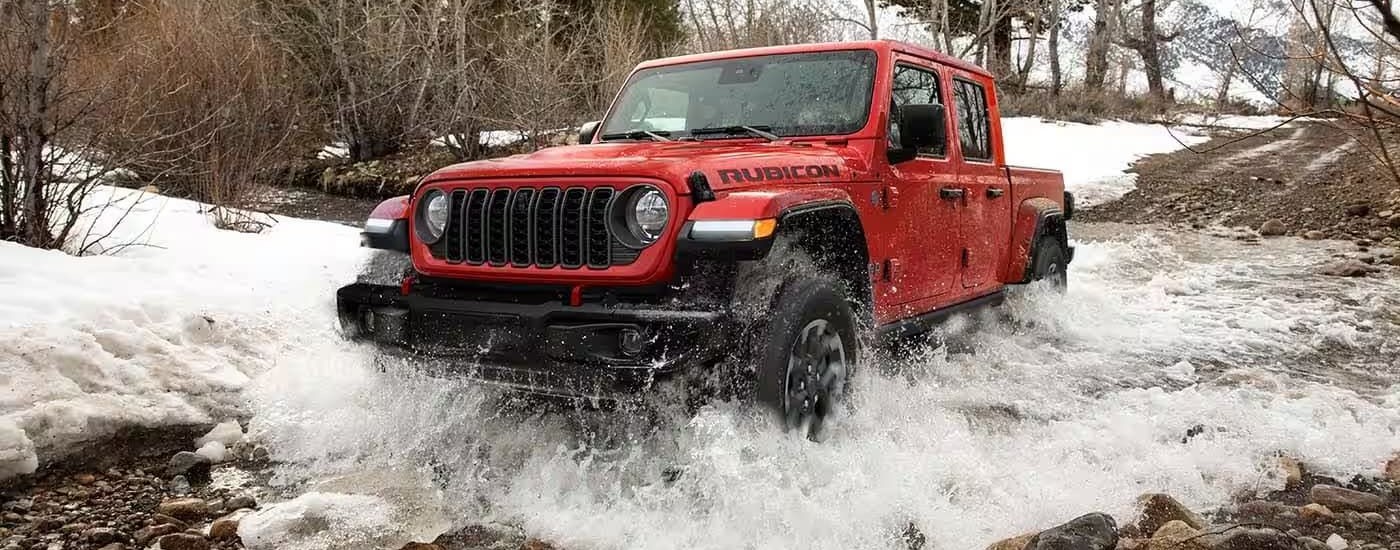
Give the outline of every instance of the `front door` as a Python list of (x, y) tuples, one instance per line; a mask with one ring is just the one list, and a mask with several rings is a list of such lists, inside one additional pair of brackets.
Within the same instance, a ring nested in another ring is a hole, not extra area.
[[(893, 192), (887, 191), (886, 201), (889, 213), (898, 221), (894, 234), (896, 255), (885, 268), (891, 279), (884, 296), (892, 303), (903, 304), (917, 313), (929, 308), (920, 303), (946, 294), (956, 285), (959, 269), (960, 231), (958, 202), (940, 197), (940, 189), (958, 186), (958, 174), (951, 161), (947, 144), (942, 143), (920, 149), (916, 159), (891, 166)], [(900, 107), (911, 104), (946, 104), (940, 68), (911, 59), (898, 61), (893, 77), (890, 140), (897, 140)]]
[(967, 74), (952, 78), (954, 106), (960, 158), (958, 184), (966, 193), (960, 219), (963, 248), (959, 252), (962, 269), (962, 286), (971, 289), (995, 284), (998, 278), (996, 271), (1008, 246), (1010, 206), (1009, 180), (1004, 166), (998, 161), (999, 155), (994, 149), (996, 143), (986, 89)]

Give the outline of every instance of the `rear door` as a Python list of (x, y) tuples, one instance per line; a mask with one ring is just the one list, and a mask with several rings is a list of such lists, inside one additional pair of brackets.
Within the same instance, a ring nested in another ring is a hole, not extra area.
[(962, 248), (959, 252), (962, 269), (962, 286), (970, 289), (996, 285), (997, 270), (1008, 245), (1011, 196), (1006, 172), (1000, 161), (1002, 153), (994, 149), (1001, 140), (992, 134), (996, 130), (992, 116), (991, 94), (975, 75), (955, 74), (951, 81), (953, 95), (958, 154), (958, 185), (965, 191), (960, 219), (962, 240)]
[[(892, 303), (907, 304), (914, 310), (932, 309), (916, 303), (948, 293), (957, 284), (960, 224), (956, 202), (940, 199), (940, 188), (958, 186), (958, 174), (951, 161), (947, 142), (920, 149), (915, 159), (891, 166), (894, 202), (887, 199), (890, 213), (898, 218), (898, 228), (892, 236), (898, 251), (893, 265), (885, 268), (895, 270), (895, 284), (887, 297)], [(890, 140), (895, 143), (898, 138), (897, 122), (901, 107), (911, 104), (946, 104), (944, 71), (938, 65), (911, 58), (897, 60), (893, 77)]]

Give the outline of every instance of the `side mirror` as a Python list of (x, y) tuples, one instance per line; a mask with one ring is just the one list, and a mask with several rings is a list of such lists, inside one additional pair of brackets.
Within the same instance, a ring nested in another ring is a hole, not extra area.
[(900, 148), (888, 150), (890, 162), (895, 164), (917, 158), (918, 149), (945, 143), (947, 138), (946, 119), (946, 110), (942, 104), (910, 104), (900, 107), (898, 125)]
[(588, 144), (592, 142), (599, 127), (601, 121), (590, 121), (581, 126), (578, 132), (578, 144)]

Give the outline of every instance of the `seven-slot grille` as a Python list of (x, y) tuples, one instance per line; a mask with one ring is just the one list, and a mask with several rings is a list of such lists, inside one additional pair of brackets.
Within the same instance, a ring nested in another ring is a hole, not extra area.
[(449, 191), (449, 219), (443, 238), (430, 247), (433, 256), (454, 263), (477, 265), (576, 269), (581, 267), (600, 268), (633, 263), (640, 252), (624, 245), (614, 237), (609, 220), (609, 209), (621, 193), (610, 187), (540, 187), (454, 189)]

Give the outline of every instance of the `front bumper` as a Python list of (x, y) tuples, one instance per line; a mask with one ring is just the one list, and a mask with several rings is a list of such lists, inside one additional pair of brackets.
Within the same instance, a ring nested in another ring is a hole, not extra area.
[(342, 328), (352, 340), (375, 342), (387, 355), (404, 358), (444, 372), (515, 390), (554, 396), (614, 400), (646, 390), (655, 382), (688, 368), (706, 366), (722, 355), (727, 334), (732, 334), (725, 312), (667, 308), (659, 305), (619, 303), (586, 303), (574, 307), (557, 300), (528, 299), (513, 301), (486, 299), (479, 295), (432, 295), (415, 291), (404, 295), (399, 287), (358, 283), (342, 287), (337, 293), (337, 307)]

